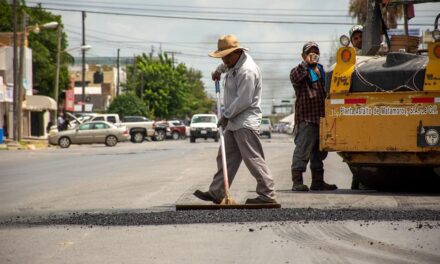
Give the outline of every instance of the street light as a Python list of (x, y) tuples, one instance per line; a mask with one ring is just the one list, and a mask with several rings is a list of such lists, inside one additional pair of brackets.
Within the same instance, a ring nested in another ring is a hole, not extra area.
[(56, 72), (54, 88), (53, 95), (54, 93), (54, 99), (56, 102), (56, 108), (53, 118), (52, 116), (52, 121), (55, 125), (57, 115), (58, 113), (58, 98), (60, 67), (60, 60), (61, 52), (65, 52), (68, 51), (80, 48), (83, 51), (88, 51), (93, 46), (87, 45), (82, 45), (82, 46), (64, 50), (64, 51), (61, 50), (61, 45), (62, 31), (63, 27), (61, 25), (57, 27), (57, 49), (56, 68)]
[(53, 29), (57, 28), (59, 23), (55, 21), (51, 21), (53, 22), (46, 23), (42, 25), (38, 25), (38, 24), (31, 26), (27, 26), (26, 29), (27, 31), (31, 31), (35, 33), (39, 33), (41, 28), (46, 29)]

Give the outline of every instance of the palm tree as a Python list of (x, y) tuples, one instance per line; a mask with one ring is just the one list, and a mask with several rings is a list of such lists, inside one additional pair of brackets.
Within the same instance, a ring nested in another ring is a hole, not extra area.
[[(382, 15), (386, 24), (388, 28), (397, 28), (397, 22), (403, 15), (403, 4), (398, 4), (395, 3), (391, 4), (381, 4)], [(368, 11), (367, 4), (368, 0), (350, 0), (349, 7), (349, 15), (357, 19), (357, 24), (363, 25), (367, 18), (367, 9)]]
[(367, 0), (350, 0), (349, 7), (349, 15), (353, 17), (353, 18), (357, 18), (357, 24), (362, 25), (364, 24), (367, 18)]

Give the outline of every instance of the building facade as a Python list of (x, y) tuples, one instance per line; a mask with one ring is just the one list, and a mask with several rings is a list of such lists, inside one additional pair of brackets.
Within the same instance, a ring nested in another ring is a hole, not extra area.
[[(81, 66), (75, 65), (69, 68), (71, 82), (71, 86), (74, 87), (73, 91), (74, 97), (74, 103), (73, 112), (82, 112), (83, 102), (85, 105), (85, 112), (105, 112), (113, 99), (117, 96), (118, 73), (118, 69), (113, 65), (88, 64), (86, 67), (84, 103), (83, 100), (82, 75), (82, 70)], [(122, 93), (122, 88), (125, 83), (126, 78), (125, 67), (120, 67), (119, 74), (120, 92)], [(65, 107), (69, 105), (68, 93), (66, 93)], [(72, 108), (67, 108), (65, 109), (72, 110)]]
[[(56, 107), (56, 102), (52, 98), (45, 96), (33, 96), (33, 89), (32, 62), (32, 50), (25, 46), (23, 62), (23, 79), (24, 95), (21, 101), (22, 105), (22, 129), (21, 134), (23, 138), (47, 138), (47, 133), (46, 128), (51, 118), (55, 113)], [(3, 133), (6, 138), (13, 138), (14, 126), (14, 91), (19, 89), (14, 89), (13, 78), (13, 48), (10, 42), (10, 38), (0, 38), (0, 126), (3, 130)], [(18, 56), (20, 53), (20, 48), (18, 48)], [(20, 58), (17, 59), (19, 65)]]

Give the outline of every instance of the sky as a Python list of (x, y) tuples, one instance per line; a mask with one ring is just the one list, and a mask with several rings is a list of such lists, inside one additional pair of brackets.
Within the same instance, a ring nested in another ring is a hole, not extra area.
[[(28, 0), (26, 5), (34, 6), (38, 3), (54, 14), (62, 16), (64, 30), (68, 37), (69, 49), (81, 46), (82, 38), (81, 10), (87, 11), (86, 24), (86, 44), (92, 46), (86, 56), (116, 56), (119, 47), (121, 56), (132, 56), (144, 53), (163, 51), (174, 52), (176, 61), (202, 71), (206, 91), (213, 97), (214, 85), (210, 78), (210, 74), (221, 60), (208, 57), (207, 53), (216, 50), (219, 36), (227, 34), (235, 34), (243, 47), (250, 48), (249, 52), (262, 70), (263, 82), (262, 108), (265, 115), (270, 114), (272, 104), (278, 104), (283, 100), (292, 100), (294, 92), (289, 80), (289, 71), (301, 61), (300, 55), (303, 44), (310, 40), (316, 41), (320, 46), (322, 64), (327, 67), (329, 57), (339, 45), (337, 41), (340, 35), (347, 34), (352, 24), (356, 24), (356, 20), (348, 16), (349, 0), (227, 0), (218, 1), (198, 0), (128, 0), (124, 1), (108, 0), (78, 0), (74, 1), (52, 0)], [(415, 24), (426, 24), (433, 25), (435, 17), (440, 9), (440, 3), (416, 4), (416, 17), (410, 21), (410, 28), (432, 29), (434, 26), (418, 26)], [(79, 50), (69, 52), (74, 56), (80, 56)]]

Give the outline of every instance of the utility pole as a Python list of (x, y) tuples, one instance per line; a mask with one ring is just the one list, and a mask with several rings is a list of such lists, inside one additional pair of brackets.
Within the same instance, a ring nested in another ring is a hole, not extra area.
[(163, 53), (167, 54), (171, 54), (172, 58), (172, 64), (174, 69), (175, 65), (174, 67), (175, 64), (175, 60), (174, 55), (177, 54), (181, 54), (181, 52), (173, 51), (166, 51)]
[(409, 35), (408, 24), (408, 6), (405, 2), (403, 5), (404, 23), (404, 32), (407, 37)]
[(26, 23), (27, 15), (23, 9), (22, 14), (22, 23), (21, 28), (22, 28), (20, 48), (20, 62), (19, 66), (18, 87), (18, 97), (17, 114), (18, 118), (17, 135), (17, 141), (21, 141), (22, 139), (22, 129), (23, 131), (22, 125), (23, 121), (22, 118), (22, 114), (23, 90), (23, 83), (25, 56), (25, 47), (26, 27)]
[[(86, 52), (84, 48), (82, 50), (82, 113), (86, 112), (85, 111), (85, 73), (85, 52)], [(82, 45), (83, 47), (86, 45), (85, 36), (85, 21), (86, 15), (85, 11), (82, 11)]]
[(18, 119), (17, 112), (18, 114), (17, 108), (19, 101), (18, 97), (17, 72), (17, 1), (13, 0), (13, 116), (14, 114), (13, 123), (13, 140), (17, 142), (18, 134)]
[(381, 17), (380, 10), (380, 0), (367, 0), (367, 19), (364, 26), (362, 42), (362, 55), (372, 55), (376, 54), (380, 47), (381, 39), (382, 25), (380, 17)]
[(151, 51), (150, 51), (149, 55), (150, 61), (153, 57), (154, 53), (154, 47), (155, 46), (151, 45)]
[(133, 62), (133, 68), (131, 80), (133, 89), (133, 92), (136, 92), (136, 80), (137, 66), (136, 62), (137, 60), (136, 55), (134, 55)]
[(53, 116), (51, 119), (54, 125), (56, 123), (58, 111), (58, 98), (59, 84), (60, 66), (61, 46), (62, 31), (62, 27), (61, 24), (58, 24), (57, 29), (57, 48), (56, 67), (56, 72), (54, 84), (54, 89), (53, 93), (54, 99), (56, 103), (56, 108)]
[(120, 89), (120, 50), (118, 47), (117, 52), (117, 81), (116, 86), (117, 96), (119, 95)]
[(139, 95), (140, 93), (140, 99), (143, 99), (144, 81), (144, 74), (142, 71), (141, 76), (141, 83), (140, 90)]

